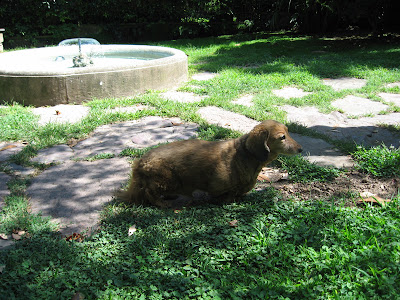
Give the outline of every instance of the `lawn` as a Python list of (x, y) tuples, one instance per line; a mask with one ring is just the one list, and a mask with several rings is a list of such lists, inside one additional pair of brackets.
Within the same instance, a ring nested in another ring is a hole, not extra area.
[[(207, 205), (179, 210), (163, 210), (152, 207), (130, 207), (113, 201), (103, 209), (99, 232), (91, 236), (78, 235), (67, 240), (58, 235), (49, 220), (29, 212), (29, 200), (24, 192), (30, 179), (16, 178), (7, 184), (11, 192), (0, 215), (0, 233), (9, 234), (13, 231), (23, 230), (28, 233), (12, 249), (0, 252), (0, 299), (70, 299), (78, 294), (90, 299), (396, 299), (400, 293), (400, 194), (393, 195), (388, 204), (383, 206), (355, 206), (359, 196), (353, 191), (337, 196), (315, 199), (298, 197), (289, 199), (272, 186), (251, 191), (241, 202), (223, 205)], [(239, 133), (206, 123), (196, 112), (199, 107), (212, 105), (243, 114), (256, 120), (273, 119), (286, 123), (285, 114), (275, 105), (315, 106), (322, 112), (332, 112), (331, 101), (352, 94), (382, 102), (377, 94), (383, 92), (400, 92), (400, 87), (386, 88), (385, 84), (400, 80), (400, 43), (360, 38), (318, 38), (280, 33), (268, 34), (254, 34), (162, 42), (157, 45), (179, 48), (189, 55), (189, 73), (217, 72), (219, 76), (207, 81), (189, 81), (181, 90), (209, 96), (198, 103), (173, 103), (162, 98), (159, 91), (151, 91), (133, 98), (115, 99), (97, 99), (87, 103), (91, 110), (89, 115), (79, 123), (39, 125), (30, 108), (16, 104), (0, 107), (0, 141), (25, 141), (29, 144), (21, 153), (13, 157), (14, 162), (42, 170), (52, 166), (29, 162), (39, 149), (83, 138), (100, 125), (141, 118), (148, 115), (177, 116), (184, 120), (200, 124), (199, 138), (210, 140), (238, 137)], [(337, 143), (338, 147), (354, 157), (357, 170), (378, 180), (399, 180), (400, 150), (382, 146), (369, 149), (346, 143)], [(317, 182), (328, 185), (346, 170), (318, 167), (297, 156), (278, 160), (277, 165), (288, 171), (292, 181), (311, 185)], [(368, 79), (368, 85), (358, 90), (335, 91), (321, 83), (321, 79), (344, 76)], [(285, 86), (295, 86), (314, 93), (302, 98), (282, 99), (270, 92)], [(141, 103), (153, 108), (134, 113), (110, 113), (109, 108)], [(231, 101), (245, 94), (255, 95), (253, 107), (234, 105)], [(290, 131), (332, 140), (295, 124), (288, 124)], [(133, 158), (142, 155), (144, 151), (127, 150), (122, 154)], [(391, 111), (400, 111), (399, 107), (391, 105)], [(8, 172), (7, 168), (0, 164), (0, 171)]]

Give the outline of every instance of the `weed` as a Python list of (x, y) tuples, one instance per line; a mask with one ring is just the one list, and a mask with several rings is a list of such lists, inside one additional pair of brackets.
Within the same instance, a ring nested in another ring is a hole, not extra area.
[(387, 177), (400, 176), (400, 149), (396, 149), (392, 147), (388, 148), (388, 147), (384, 145), (374, 147), (367, 149), (360, 147), (352, 154), (356, 162), (356, 168), (363, 172), (371, 174), (378, 177)]
[(282, 169), (288, 171), (291, 180), (295, 182), (309, 182), (318, 181), (320, 182), (331, 181), (335, 178), (340, 174), (340, 170), (332, 167), (325, 167), (319, 166), (314, 163), (311, 163), (301, 156), (297, 155), (295, 156), (282, 156), (278, 157), (278, 163)]
[(133, 158), (139, 158), (143, 156), (145, 154), (152, 149), (157, 147), (161, 145), (156, 145), (158, 146), (153, 146), (140, 149), (134, 148), (125, 148), (120, 154), (120, 156), (127, 156)]

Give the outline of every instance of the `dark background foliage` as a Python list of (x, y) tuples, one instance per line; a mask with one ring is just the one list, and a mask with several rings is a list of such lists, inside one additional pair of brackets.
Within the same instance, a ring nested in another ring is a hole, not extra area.
[(294, 30), (304, 33), (321, 34), (348, 30), (367, 31), (378, 35), (383, 32), (397, 31), (400, 27), (396, 12), (400, 11), (400, 2), (395, 0), (236, 0), (94, 0), (90, 1), (74, 0), (51, 0), (47, 1), (25, 0), (2, 0), (0, 7), (0, 28), (5, 28), (9, 42), (22, 41), (27, 44), (36, 44), (57, 42), (65, 38), (80, 36), (89, 36), (98, 38), (104, 42), (129, 42), (207, 36), (243, 32), (281, 30)]

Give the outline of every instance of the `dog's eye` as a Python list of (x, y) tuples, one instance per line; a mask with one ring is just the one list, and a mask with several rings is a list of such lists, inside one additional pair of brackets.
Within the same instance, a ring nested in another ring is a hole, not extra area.
[(284, 140), (286, 137), (287, 136), (283, 135), (279, 138), (282, 140)]

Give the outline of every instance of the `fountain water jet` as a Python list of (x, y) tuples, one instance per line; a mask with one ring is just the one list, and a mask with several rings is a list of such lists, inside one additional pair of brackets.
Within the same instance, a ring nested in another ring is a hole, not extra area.
[(137, 45), (103, 45), (86, 43), (86, 39), (81, 39), (81, 50), (93, 63), (83, 67), (74, 67), (73, 59), (79, 54), (79, 48), (72, 41), (53, 47), (31, 49), (0, 53), (0, 101), (13, 102), (36, 106), (78, 103), (95, 98), (126, 97), (132, 96), (150, 89), (162, 89), (176, 87), (188, 78), (187, 55), (180, 50), (164, 47)]

